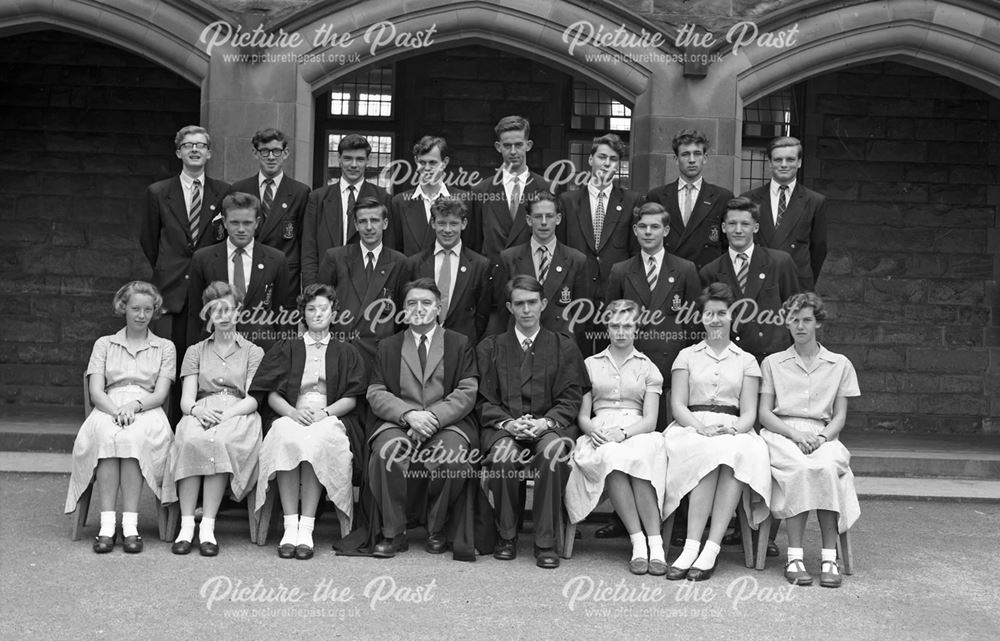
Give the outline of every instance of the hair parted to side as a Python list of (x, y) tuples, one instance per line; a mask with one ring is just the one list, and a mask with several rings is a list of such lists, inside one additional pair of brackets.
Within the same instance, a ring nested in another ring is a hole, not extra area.
[(735, 298), (732, 289), (726, 284), (721, 282), (717, 282), (711, 284), (704, 288), (697, 302), (698, 306), (698, 310), (703, 312), (707, 304), (712, 301), (722, 302), (726, 304), (727, 308), (733, 305)]
[[(754, 222), (759, 222), (760, 216), (759, 206), (754, 202), (748, 198), (741, 196), (732, 198), (728, 201), (726, 207), (727, 213), (730, 211), (745, 211), (750, 213)], [(722, 221), (726, 220), (725, 214)]]
[(812, 308), (814, 316), (817, 322), (821, 323), (825, 321), (827, 317), (827, 311), (823, 301), (815, 292), (802, 292), (791, 296), (786, 300), (782, 306), (786, 313), (787, 318), (805, 308)]
[(695, 144), (701, 145), (703, 152), (707, 153), (710, 147), (710, 140), (705, 134), (698, 130), (694, 129), (684, 129), (677, 133), (671, 141), (671, 145), (674, 155), (678, 154), (680, 146), (684, 145)]
[(530, 292), (538, 293), (541, 299), (545, 299), (543, 286), (535, 277), (525, 274), (521, 274), (516, 276), (507, 282), (504, 289), (505, 293), (505, 298), (507, 302), (511, 302), (512, 293), (514, 289), (518, 289)]
[(427, 277), (423, 277), (406, 283), (402, 290), (402, 298), (404, 301), (409, 293), (416, 289), (423, 289), (432, 292), (440, 303), (441, 297), (441, 293), (433, 278)]
[(136, 294), (142, 294), (150, 296), (153, 300), (153, 319), (159, 318), (162, 310), (163, 298), (158, 289), (153, 285), (145, 281), (135, 280), (127, 283), (120, 288), (113, 297), (113, 310), (116, 315), (121, 316), (125, 315), (126, 308), (131, 297)]
[(211, 141), (209, 132), (203, 127), (195, 125), (188, 125), (179, 130), (175, 136), (175, 149), (179, 149), (186, 136), (200, 134), (204, 135), (208, 144), (209, 148), (211, 148)]
[(314, 283), (305, 287), (302, 293), (298, 295), (296, 301), (299, 314), (304, 317), (306, 306), (314, 300), (321, 297), (329, 299), (332, 309), (337, 309), (338, 301), (335, 289), (331, 285), (323, 283)]
[(510, 131), (523, 131), (525, 139), (530, 139), (530, 124), (528, 120), (518, 115), (510, 115), (500, 119), (494, 129), (496, 139), (499, 141), (501, 134)]
[(261, 143), (266, 143), (276, 141), (281, 142), (283, 149), (287, 147), (288, 141), (286, 135), (282, 132), (274, 128), (265, 128), (256, 132), (251, 141), (252, 148), (253, 147), (255, 151)]

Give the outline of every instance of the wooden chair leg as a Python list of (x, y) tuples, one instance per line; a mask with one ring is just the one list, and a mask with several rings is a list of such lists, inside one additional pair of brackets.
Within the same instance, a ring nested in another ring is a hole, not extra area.
[(179, 530), (180, 511), (179, 502), (175, 502), (168, 505), (161, 505), (157, 499), (158, 534), (161, 541), (168, 542), (172, 542), (176, 537)]
[(744, 507), (743, 499), (741, 498), (737, 508), (737, 513), (740, 526), (742, 544), (745, 560), (745, 566), (748, 568), (754, 568), (753, 531), (750, 525), (749, 518)]
[(256, 545), (259, 525), (259, 516), (256, 511), (256, 488), (255, 486), (246, 494), (246, 502), (248, 517), (248, 526), (251, 543)]
[(840, 533), (838, 540), (838, 555), (841, 560), (841, 566), (844, 574), (849, 575), (853, 574), (853, 556), (850, 539), (850, 530)]
[(565, 535), (561, 557), (565, 559), (571, 559), (574, 545), (577, 526), (576, 524), (567, 522), (565, 529)]
[(76, 541), (80, 540), (82, 534), (82, 530), (86, 523), (93, 490), (94, 486), (94, 482), (91, 483), (79, 498), (74, 512), (72, 516), (73, 522), (71, 536), (71, 540)]
[(664, 559), (669, 558), (675, 514), (671, 513), (662, 524), (661, 529), (661, 536), (663, 541), (664, 555)]
[(277, 484), (273, 480), (268, 486), (264, 502), (259, 511), (259, 515), (257, 519), (256, 545), (261, 546), (266, 546), (272, 519), (277, 492)]
[(760, 525), (758, 529), (758, 540), (756, 548), (756, 559), (755, 568), (758, 570), (763, 570), (766, 562), (766, 553), (772, 522), (770, 514)]

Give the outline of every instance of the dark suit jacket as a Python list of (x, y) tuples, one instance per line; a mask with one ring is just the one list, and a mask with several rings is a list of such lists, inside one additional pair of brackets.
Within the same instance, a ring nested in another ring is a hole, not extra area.
[(556, 431), (559, 435), (573, 439), (578, 435), (577, 418), (584, 391), (589, 388), (588, 377), (584, 368), (582, 356), (572, 338), (557, 334), (542, 327), (532, 345), (531, 368), (524, 367), (526, 356), (512, 328), (504, 333), (487, 337), (477, 346), (477, 357), (480, 379), (477, 410), (482, 428), (482, 450), (486, 451), (500, 438), (507, 433), (498, 427), (503, 421), (529, 414), (536, 418), (550, 418), (558, 424)]
[[(282, 309), (292, 309), (292, 293), (289, 288), (290, 281), (285, 255), (277, 249), (255, 242), (252, 256), (251, 273), (247, 275), (249, 285), (241, 307), (249, 313), (273, 312), (273, 318), (260, 319), (268, 322), (257, 322), (238, 325), (238, 331), (251, 341), (267, 350), (280, 339), (285, 338), (284, 333), (291, 328), (286, 318), (278, 318)], [(213, 246), (198, 250), (192, 259), (189, 275), (188, 306), (188, 345), (193, 344), (205, 335), (205, 322), (200, 316), (202, 305), (202, 294), (206, 286), (214, 281), (229, 282), (228, 269), (227, 243), (220, 243)]]
[[(543, 286), (544, 296), (548, 302), (541, 316), (541, 322), (544, 327), (552, 331), (570, 335), (569, 321), (563, 318), (563, 312), (575, 299), (590, 298), (590, 290), (587, 272), (586, 257), (580, 252), (557, 241)], [(496, 280), (498, 290), (504, 288), (507, 281), (517, 275), (526, 274), (535, 277), (536, 271), (530, 241), (523, 244), (504, 250), (501, 255), (502, 276)], [(502, 323), (496, 331), (505, 331), (509, 322), (509, 314), (505, 307), (497, 307)], [(502, 301), (505, 297), (498, 291), (493, 295)]]
[(139, 237), (141, 246), (153, 270), (152, 282), (160, 291), (163, 298), (163, 312), (168, 313), (179, 313), (188, 299), (188, 287), (187, 278), (191, 260), (197, 249), (208, 247), (225, 239), (225, 228), (214, 218), (222, 213), (221, 203), (229, 188), (228, 183), (204, 176), (198, 239), (197, 243), (192, 243), (190, 238), (187, 209), (179, 175), (150, 185), (146, 192), (146, 212), (142, 219)]
[(407, 340), (408, 329), (383, 340), (379, 345), (373, 374), (368, 388), (367, 397), (374, 419), (369, 428), (369, 441), (386, 428), (400, 425), (400, 417), (408, 410), (427, 410), (437, 415), (441, 429), (450, 429), (459, 433), (475, 448), (479, 445), (478, 428), (473, 414), (478, 388), (476, 362), (471, 342), (462, 334), (438, 327), (428, 348), (426, 369), (420, 369), (416, 346), (411, 339)]
[(522, 189), (522, 199), (516, 216), (512, 218), (498, 169), (498, 173), (483, 180), (474, 187), (469, 195), (471, 201), (469, 222), (463, 235), (463, 242), (476, 251), (482, 254), (495, 264), (503, 250), (528, 241), (531, 235), (526, 219), (527, 211), (525, 206), (532, 194), (549, 189), (549, 183), (540, 175), (530, 171), (530, 177)]
[(807, 188), (798, 181), (789, 199), (780, 228), (775, 229), (770, 200), (770, 182), (743, 195), (760, 205), (760, 227), (755, 239), (756, 245), (784, 251), (790, 254), (796, 266), (801, 291), (813, 291), (827, 253), (827, 227), (825, 197)]
[[(414, 199), (415, 188), (403, 193), (394, 195), (391, 200), (390, 207), (390, 228), (394, 230), (391, 239), (393, 248), (401, 252), (408, 257), (413, 256), (429, 248), (433, 248), (436, 238), (434, 230), (428, 221), (423, 199)], [(467, 192), (449, 187), (449, 193), (452, 198), (465, 200), (469, 197)]]
[[(396, 297), (405, 276), (405, 256), (383, 245), (370, 283), (365, 284), (365, 272), (361, 246), (357, 242), (345, 246), (328, 249), (324, 255), (319, 271), (318, 282), (329, 284), (335, 288), (338, 299), (338, 316), (341, 323), (330, 329), (343, 335), (339, 337), (355, 345), (367, 360), (375, 359), (378, 342), (396, 333), (395, 315), (399, 309)], [(345, 317), (345, 311), (350, 313), (349, 318)]]
[(703, 181), (687, 226), (683, 224), (682, 216), (678, 204), (678, 180), (649, 191), (647, 201), (661, 203), (670, 215), (671, 223), (665, 245), (669, 254), (691, 261), (700, 269), (723, 254), (727, 249), (727, 239), (721, 227), (727, 209), (726, 204), (734, 196), (730, 191), (722, 187)]
[[(492, 292), (489, 278), (490, 266), (486, 258), (463, 245), (459, 256), (458, 270), (444, 325), (446, 328), (465, 335), (473, 345), (477, 343), (485, 332), (489, 316)], [(434, 279), (434, 268), (435, 264), (434, 245), (429, 248), (407, 259), (404, 283), (423, 277)]]
[[(256, 241), (282, 251), (286, 256), (290, 278), (290, 289), (294, 294), (300, 291), (302, 228), (306, 205), (310, 190), (306, 184), (299, 182), (284, 174), (276, 191), (268, 217), (259, 227), (255, 237)], [(240, 192), (249, 193), (263, 200), (259, 188), (259, 174), (255, 175), (230, 185), (229, 193)]]
[[(303, 287), (318, 281), (319, 265), (327, 249), (343, 246), (343, 224), (348, 224), (348, 243), (358, 243), (358, 236), (352, 220), (345, 221), (342, 212), (342, 205), (338, 181), (331, 184), (314, 190), (308, 195), (303, 221), (301, 256), (301, 278)], [(371, 197), (375, 198), (389, 208), (390, 198), (387, 192), (379, 186), (364, 181), (355, 200)], [(391, 240), (392, 224), (391, 220), (386, 234)], [(392, 247), (393, 243), (384, 238), (385, 245)]]
[(626, 261), (616, 264), (612, 269), (605, 298), (606, 303), (616, 299), (630, 299), (640, 304), (646, 311), (647, 315), (655, 313), (659, 318), (647, 317), (641, 326), (634, 346), (652, 359), (664, 376), (665, 387), (669, 387), (672, 363), (681, 349), (694, 342), (694, 325), (687, 312), (694, 309), (701, 288), (697, 271), (693, 262), (665, 253), (654, 291), (650, 291), (641, 254)]
[(605, 217), (599, 246), (595, 246), (593, 228), (593, 214), (591, 210), (589, 192), (586, 187), (559, 195), (559, 203), (563, 218), (556, 230), (556, 235), (559, 241), (583, 253), (587, 262), (587, 276), (589, 283), (588, 297), (592, 299), (603, 298), (601, 292), (606, 285), (613, 265), (625, 260), (639, 252), (639, 247), (632, 229), (632, 211), (643, 202), (641, 195), (615, 185), (611, 189), (605, 210)]
[(732, 311), (734, 341), (743, 349), (754, 356), (760, 363), (767, 355), (786, 349), (791, 343), (791, 339), (779, 313), (785, 299), (800, 291), (795, 267), (790, 256), (782, 251), (755, 246), (748, 268), (746, 293), (740, 294), (735, 270), (728, 251), (717, 259), (699, 271), (703, 286), (716, 282), (723, 282), (731, 288), (739, 301)]

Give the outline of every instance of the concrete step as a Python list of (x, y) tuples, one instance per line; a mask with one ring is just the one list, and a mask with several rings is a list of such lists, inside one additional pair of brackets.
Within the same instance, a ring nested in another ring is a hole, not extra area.
[(855, 433), (845, 433), (842, 440), (851, 452), (851, 467), (856, 476), (874, 476), (898, 478), (946, 478), (992, 480), (1000, 481), (1000, 437), (992, 435), (888, 434), (859, 432)]

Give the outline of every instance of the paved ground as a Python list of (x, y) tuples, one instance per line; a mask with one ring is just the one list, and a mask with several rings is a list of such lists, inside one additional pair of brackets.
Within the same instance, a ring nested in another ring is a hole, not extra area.
[[(631, 576), (625, 571), (626, 541), (596, 541), (588, 524), (572, 558), (555, 571), (538, 570), (529, 562), (531, 537), (523, 537), (518, 561), (503, 563), (486, 556), (471, 564), (425, 554), (416, 531), (411, 551), (392, 560), (335, 557), (321, 519), (317, 557), (308, 562), (278, 560), (272, 544), (262, 549), (248, 543), (244, 514), (232, 511), (219, 521), (221, 555), (213, 559), (171, 556), (168, 544), (156, 540), (151, 497), (144, 497), (139, 525), (148, 545), (141, 555), (93, 555), (89, 544), (97, 529), (93, 523), (85, 529), (85, 541), (69, 541), (70, 519), (61, 514), (67, 483), (66, 475), (0, 473), (0, 639), (370, 639), (382, 641), (434, 639), (614, 639), (687, 637), (791, 640), (839, 637), (857, 641), (872, 639), (997, 639), (1000, 626), (1000, 504), (917, 501), (864, 501), (861, 520), (852, 532), (856, 567), (842, 589), (793, 588), (784, 581), (776, 559), (762, 572), (744, 569), (738, 548), (726, 548), (715, 578), (700, 584)], [(806, 560), (811, 570), (818, 567), (818, 532), (811, 522)]]

